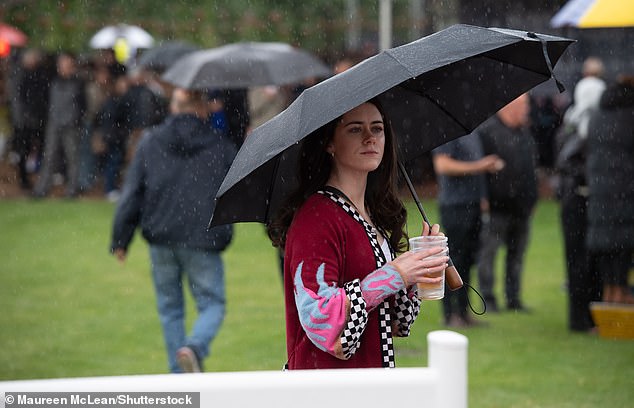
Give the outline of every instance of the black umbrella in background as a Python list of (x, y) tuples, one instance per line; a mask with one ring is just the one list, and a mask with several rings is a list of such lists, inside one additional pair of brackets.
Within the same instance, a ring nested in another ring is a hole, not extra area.
[(395, 132), (399, 147), (399, 161), (405, 162), (446, 142), (469, 133), (485, 120), (518, 96), (552, 77), (552, 66), (573, 41), (565, 38), (505, 29), (485, 28), (466, 25), (456, 25), (405, 45), (384, 51), (341, 73), (305, 90), (285, 111), (252, 131), (239, 151), (216, 196), (216, 206), (209, 226), (240, 222), (257, 222), (268, 223), (296, 185), (297, 154), (301, 140), (313, 131), (362, 103), (376, 96), (381, 98)]
[(313, 78), (323, 78), (331, 75), (331, 69), (319, 59), (307, 51), (284, 43), (274, 42), (242, 42), (194, 52), (182, 58), (168, 69), (162, 76), (163, 80), (181, 88), (192, 89), (236, 89), (267, 85), (282, 85), (300, 83), (306, 79)]
[(196, 51), (200, 50), (200, 47), (184, 41), (175, 40), (161, 43), (142, 53), (137, 62), (138, 66), (158, 72), (162, 73), (172, 65), (186, 55)]

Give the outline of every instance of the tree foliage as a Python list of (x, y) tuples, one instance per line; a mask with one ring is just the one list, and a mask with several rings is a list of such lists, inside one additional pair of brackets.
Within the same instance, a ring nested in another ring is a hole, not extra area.
[[(211, 47), (242, 40), (265, 41), (283, 41), (310, 49), (319, 54), (339, 52), (343, 49), (346, 25), (345, 0), (312, 0), (308, 2), (292, 0), (173, 0), (167, 3), (150, 0), (111, 0), (107, 1), (75, 0), (13, 0), (0, 4), (0, 19), (25, 31), (30, 37), (30, 45), (54, 52), (64, 49), (79, 52), (88, 51), (90, 37), (103, 26), (120, 23), (139, 25), (149, 32), (158, 40), (186, 40), (205, 47)], [(376, 19), (376, 2), (365, 0), (362, 9), (367, 18)]]
[[(204, 47), (212, 47), (243, 40), (262, 41), (282, 41), (306, 48), (324, 57), (336, 58), (346, 51), (346, 35), (351, 16), (347, 12), (347, 4), (351, 1), (358, 3), (358, 22), (361, 29), (360, 47), (370, 44), (375, 52), (378, 34), (379, 0), (174, 0), (167, 2), (151, 0), (4, 0), (0, 2), (0, 20), (20, 28), (30, 36), (30, 45), (54, 52), (62, 49), (83, 52), (88, 50), (90, 37), (103, 26), (120, 23), (134, 24), (143, 27), (158, 40), (186, 40)], [(474, 2), (470, 0), (392, 0), (393, 14), (393, 44), (403, 43), (412, 39), (412, 26), (420, 27), (420, 34), (426, 34), (457, 22), (484, 24), (500, 21), (500, 17), (510, 13), (521, 14), (521, 10), (539, 10), (550, 15), (564, 0), (555, 2), (544, 0), (517, 0), (513, 1), (489, 0)], [(413, 16), (410, 7), (416, 1), (422, 2), (425, 9), (422, 16)]]

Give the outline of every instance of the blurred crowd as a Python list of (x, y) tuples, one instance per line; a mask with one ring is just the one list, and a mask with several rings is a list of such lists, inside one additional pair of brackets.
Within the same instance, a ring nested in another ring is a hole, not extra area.
[(10, 64), (5, 89), (12, 132), (9, 161), (17, 168), (17, 181), (24, 192), (37, 197), (45, 197), (55, 184), (64, 184), (66, 197), (73, 197), (91, 190), (100, 182), (103, 193), (111, 199), (116, 199), (120, 175), (133, 144), (141, 129), (160, 122), (166, 114), (166, 94), (152, 76), (140, 71), (132, 72), (116, 61), (112, 52), (105, 51), (84, 60), (66, 51), (52, 56), (36, 49), (28, 49), (13, 56)]
[[(169, 103), (174, 87), (160, 79), (161, 71), (135, 66), (133, 62), (125, 65), (118, 63), (112, 50), (100, 50), (86, 58), (63, 52), (53, 55), (34, 49), (25, 49), (4, 61), (3, 90), (7, 127), (1, 156), (15, 169), (15, 181), (25, 194), (37, 198), (47, 197), (53, 187), (63, 185), (63, 196), (71, 198), (84, 194), (99, 193), (112, 202), (118, 199), (123, 174), (132, 157), (143, 130), (160, 123), (169, 115)], [(250, 89), (208, 90), (209, 126), (219, 130), (239, 148), (249, 128), (262, 123), (286, 107), (290, 101), (303, 88), (301, 84), (291, 87), (266, 87)]]
[[(130, 160), (143, 129), (161, 122), (169, 114), (168, 107), (173, 87), (160, 79), (161, 71), (135, 66), (134, 62), (125, 64), (118, 63), (112, 50), (98, 50), (88, 56), (76, 56), (65, 51), (52, 55), (36, 49), (24, 49), (4, 59), (2, 99), (5, 106), (7, 129), (1, 156), (3, 161), (8, 161), (16, 171), (15, 182), (25, 194), (41, 198), (47, 196), (53, 187), (63, 185), (63, 194), (70, 198), (83, 194), (101, 194), (113, 202), (118, 198), (122, 174)], [(210, 126), (220, 129), (239, 147), (249, 129), (256, 127), (280, 112), (310, 83), (284, 87), (269, 86), (246, 89), (209, 91)], [(537, 95), (532, 98), (532, 128), (539, 151), (539, 169), (549, 175), (554, 163), (553, 149), (554, 133), (561, 122), (567, 99), (549, 95)], [(333, 63), (333, 72), (339, 72), (353, 65), (359, 59), (345, 57)], [(429, 174), (431, 160), (423, 164)]]

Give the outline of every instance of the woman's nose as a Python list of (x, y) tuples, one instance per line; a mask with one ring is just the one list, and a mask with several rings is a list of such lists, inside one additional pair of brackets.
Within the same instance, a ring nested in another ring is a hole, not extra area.
[(367, 143), (368, 142), (374, 142), (376, 139), (376, 135), (370, 130), (372, 129), (364, 129), (363, 134), (363, 141)]

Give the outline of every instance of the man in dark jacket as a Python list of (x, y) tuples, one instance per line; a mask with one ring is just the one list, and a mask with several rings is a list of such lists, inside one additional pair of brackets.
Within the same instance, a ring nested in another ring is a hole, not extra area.
[[(232, 226), (225, 226), (207, 229), (216, 193), (235, 155), (235, 147), (219, 133), (211, 129), (207, 123), (208, 112), (205, 93), (175, 89), (171, 103), (171, 115), (161, 124), (146, 131), (130, 164), (114, 218), (111, 249), (122, 263), (136, 228), (140, 226), (143, 236), (149, 244), (153, 278), (157, 297), (157, 304), (168, 355), (170, 372), (201, 372), (201, 362), (208, 356), (210, 343), (215, 337), (224, 318), (225, 301), (224, 269), (220, 254), (232, 239)], [(184, 322), (184, 300), (181, 279), (186, 275), (193, 297), (197, 304), (198, 316), (191, 333), (186, 337)]]
[(490, 208), (490, 212), (484, 215), (481, 233), (478, 268), (480, 289), (491, 310), (497, 310), (497, 303), (493, 292), (494, 284), (494, 263), (497, 251), (503, 244), (506, 248), (506, 266), (505, 293), (508, 310), (526, 311), (520, 299), (520, 283), (524, 257), (529, 238), (531, 215), (537, 200), (536, 146), (528, 125), (530, 102), (527, 94), (523, 94), (500, 110), (496, 115), (477, 129), (481, 139), (485, 155), (495, 154), (506, 163), (500, 171), (487, 176), (487, 184)]

